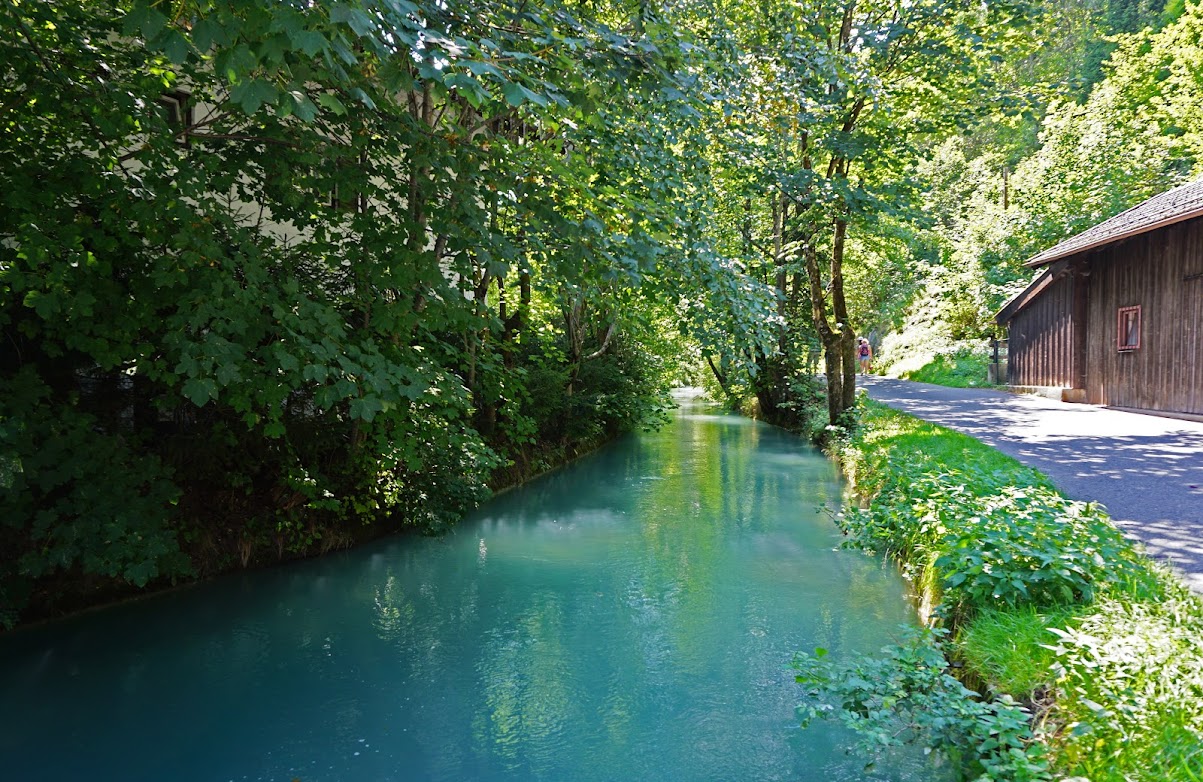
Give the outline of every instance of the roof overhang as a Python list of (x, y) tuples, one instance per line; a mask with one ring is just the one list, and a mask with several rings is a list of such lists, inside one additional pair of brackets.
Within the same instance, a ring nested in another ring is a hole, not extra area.
[(1074, 246), (1072, 239), (1038, 254), (1023, 264), (1027, 267), (1040, 267), (1071, 256), (1081, 254), (1143, 234), (1198, 217), (1203, 216), (1203, 206), (1183, 213), (1174, 215), (1158, 221), (1136, 226), (1129, 230), (1102, 237), (1095, 241)]
[(1113, 246), (1139, 236), (1203, 216), (1203, 179), (1196, 179), (1150, 198), (1081, 232), (1030, 258), (1023, 266), (1030, 268), (1049, 267), (1048, 272), (1039, 276), (1026, 288), (1007, 302), (995, 316), (996, 323), (1005, 323), (1037, 297), (1069, 268), (1070, 264), (1086, 273), (1091, 254), (1105, 247)]
[(1024, 289), (1007, 301), (994, 317), (996, 323), (1002, 325), (1007, 323), (1021, 310), (1029, 304), (1054, 282), (1063, 276), (1069, 266), (1068, 260), (1062, 260), (1047, 268)]

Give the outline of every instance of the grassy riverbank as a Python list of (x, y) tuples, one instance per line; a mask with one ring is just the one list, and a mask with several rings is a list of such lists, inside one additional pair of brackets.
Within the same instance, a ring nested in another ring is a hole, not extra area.
[[(1101, 507), (1066, 500), (1037, 472), (972, 439), (869, 402), (865, 404), (860, 431), (837, 450), (855, 490), (868, 504), (839, 518), (852, 544), (897, 558), (918, 593), (927, 624), (934, 628), (875, 660), (844, 661), (838, 668), (804, 655), (800, 661), (801, 680), (811, 684), (807, 706), (817, 715), (829, 704), (876, 743), (913, 739), (942, 750), (980, 779), (1042, 780), (1087, 779), (1096, 782), (1203, 780), (1203, 604), (1163, 568), (1147, 559), (1117, 531)], [(976, 700), (941, 669), (947, 659), (960, 681), (982, 695)]]

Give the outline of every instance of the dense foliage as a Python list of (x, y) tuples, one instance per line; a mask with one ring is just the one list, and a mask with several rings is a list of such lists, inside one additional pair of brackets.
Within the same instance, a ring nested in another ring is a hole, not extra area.
[(925, 241), (913, 243), (917, 265), (915, 286), (901, 291), (872, 315), (883, 342), (879, 353), (888, 372), (910, 376), (941, 356), (972, 355), (984, 364), (987, 337), (995, 333), (993, 313), (1032, 279), (1023, 262), (1040, 251), (1154, 195), (1203, 174), (1200, 107), (1203, 103), (1203, 7), (1196, 1), (1060, 0), (1043, 4), (1044, 13), (1034, 19), (1035, 33), (1049, 44), (1027, 57), (1005, 63), (1003, 81), (1008, 82), (1011, 110), (1003, 110), (930, 146), (913, 172), (923, 191), (925, 222), (915, 226)]
[(1140, 555), (1097, 507), (1067, 500), (1052, 491), (1043, 477), (970, 438), (872, 404), (862, 412), (864, 426), (840, 453), (868, 507), (841, 518), (852, 544), (897, 557), (941, 629), (913, 636), (873, 657), (835, 661), (822, 654), (799, 656), (797, 666), (806, 692), (805, 715), (839, 717), (862, 733), (868, 746), (885, 746), (904, 741), (942, 750), (970, 775), (988, 779), (1188, 780), (1203, 777), (1203, 660), (1198, 641), (1203, 605), (1178, 579)]
[(0, 431), (0, 611), (7, 622), (31, 597), (44, 607), (58, 599), (56, 576), (79, 590), (188, 577), (251, 562), (342, 546), (363, 535), (407, 525), (436, 530), (482, 497), (490, 480), (515, 480), (621, 430), (655, 420), (689, 350), (682, 340), (719, 322), (744, 353), (757, 343), (772, 301), (705, 237), (712, 189), (694, 44), (641, 5), (463, 3), (152, 0), (18, 2), (0, 8), (3, 137), (0, 148)]
[(1042, 745), (1033, 741), (1029, 711), (1007, 695), (988, 700), (963, 685), (950, 672), (940, 644), (946, 633), (939, 630), (908, 630), (908, 637), (901, 643), (884, 648), (879, 656), (860, 656), (834, 668), (826, 658), (826, 649), (817, 649), (814, 656), (798, 653), (793, 663), (797, 681), (804, 685), (805, 699), (800, 707), (804, 726), (816, 717), (838, 716), (861, 736), (861, 747), (870, 758), (885, 748), (916, 743), (939, 759), (949, 761), (965, 778), (980, 782), (1050, 782), (1053, 778)]
[[(970, 613), (978, 607), (997, 604), (1045, 607), (1091, 600), (1099, 585), (1123, 581), (1131, 572), (1131, 547), (1098, 506), (1070, 501), (1047, 488), (999, 485), (992, 474), (970, 468), (939, 468), (908, 456), (905, 461), (883, 466), (889, 478), (876, 495), (871, 508), (846, 511), (841, 523), (858, 545), (934, 569), (942, 610), (951, 615)], [(917, 580), (924, 580), (923, 573), (914, 573)]]
[(743, 258), (750, 274), (775, 289), (779, 327), (775, 349), (751, 356), (757, 373), (745, 379), (731, 377), (722, 352), (711, 363), (720, 385), (735, 394), (740, 381), (758, 397), (760, 410), (771, 419), (794, 425), (798, 409), (797, 376), (823, 372), (826, 388), (826, 422), (848, 425), (855, 392), (855, 337), (877, 324), (876, 309), (912, 286), (910, 244), (926, 241), (916, 236), (919, 201), (911, 173), (926, 147), (966, 124), (980, 110), (982, 96), (999, 94), (990, 63), (1030, 47), (1023, 33), (1030, 4), (1000, 0), (974, 4), (937, 0), (865, 3), (847, 1), (779, 3), (767, 10), (759, 4), (722, 3), (735, 53), (727, 69), (739, 87), (730, 90), (727, 130), (734, 156), (719, 179), (717, 240), (727, 253)]

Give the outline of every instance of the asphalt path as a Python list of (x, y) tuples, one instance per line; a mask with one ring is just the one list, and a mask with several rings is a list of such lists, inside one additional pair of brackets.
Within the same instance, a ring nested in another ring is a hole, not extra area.
[(860, 377), (861, 384), (871, 398), (925, 420), (957, 430), (991, 446), (1046, 474), (1067, 497), (1102, 503), (1125, 533), (1143, 543), (1150, 555), (1170, 562), (1195, 592), (1203, 593), (1203, 423), (1129, 412), (984, 389), (960, 389), (875, 377)]

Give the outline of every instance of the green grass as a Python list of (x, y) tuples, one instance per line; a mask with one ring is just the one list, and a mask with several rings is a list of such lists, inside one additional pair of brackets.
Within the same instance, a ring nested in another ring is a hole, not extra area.
[(987, 609), (969, 620), (957, 638), (958, 650), (965, 665), (981, 678), (989, 690), (1008, 693), (1020, 701), (1034, 701), (1054, 685), (1056, 676), (1054, 669), (1055, 653), (1046, 646), (1056, 639), (1049, 629), (1066, 627), (1077, 612), (1071, 609), (1039, 610), (1029, 605), (1010, 610)]
[(1043, 474), (968, 436), (895, 411), (883, 405), (866, 401), (860, 412), (861, 430), (851, 450), (843, 454), (845, 469), (857, 492), (864, 496), (874, 496), (880, 489), (883, 482), (891, 476), (891, 462), (901, 460), (912, 469), (936, 469), (956, 465), (971, 465), (979, 472), (989, 477), (988, 484), (978, 487), (985, 490), (1010, 485), (1052, 488), (1052, 484)]
[(917, 370), (906, 371), (900, 375), (904, 379), (958, 388), (979, 387), (989, 387), (988, 374), (989, 356), (963, 349), (951, 354), (938, 354), (929, 362)]
[[(1081, 777), (1096, 782), (1203, 782), (1203, 603), (1162, 566), (1152, 562), (1122, 538), (1098, 508), (1069, 502), (1052, 493), (1047, 477), (972, 439), (869, 402), (862, 407), (862, 427), (839, 454), (856, 492), (870, 501), (868, 509), (847, 512), (842, 522), (853, 538), (896, 556), (917, 587), (926, 587), (928, 601), (937, 604), (934, 621), (954, 624), (955, 633), (943, 646), (948, 658), (961, 661), (964, 681), (980, 686), (991, 697), (1007, 696), (1032, 705), (1034, 739), (1046, 746), (1057, 779)], [(1056, 591), (1031, 589), (1030, 600), (1012, 591), (990, 594), (990, 584), (1046, 586), (1068, 567), (1069, 584), (1087, 587), (1058, 598)], [(965, 584), (983, 578), (988, 590), (965, 590)], [(964, 580), (950, 579), (950, 568), (968, 571)]]

